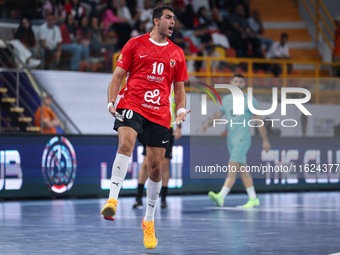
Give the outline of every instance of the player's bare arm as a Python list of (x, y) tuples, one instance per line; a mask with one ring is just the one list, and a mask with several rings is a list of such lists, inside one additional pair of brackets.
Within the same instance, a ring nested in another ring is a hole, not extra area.
[(124, 77), (126, 73), (126, 71), (122, 68), (118, 66), (117, 66), (114, 72), (111, 80), (108, 87), (108, 101), (109, 105), (111, 102), (113, 106), (112, 106), (108, 108), (109, 112), (115, 117), (116, 117), (116, 110), (114, 106), (115, 103), (117, 98), (120, 86)]
[[(186, 109), (186, 95), (184, 85), (184, 81), (180, 81), (182, 82), (174, 82), (174, 94), (176, 106), (176, 112), (178, 113), (178, 110), (182, 109)], [(176, 123), (181, 123), (186, 120), (186, 116), (190, 111), (189, 109), (188, 111), (179, 113), (176, 118)]]
[(221, 111), (217, 111), (209, 121), (202, 126), (202, 133), (205, 133), (208, 127), (212, 125), (214, 120), (214, 119), (218, 119), (222, 117), (225, 114)]
[[(270, 150), (271, 146), (268, 140), (267, 133), (266, 129), (264, 125), (263, 125), (259, 127), (258, 127), (260, 134), (262, 138), (263, 143), (262, 145), (264, 150), (267, 152)], [(261, 116), (257, 115), (254, 115), (254, 118), (260, 120), (262, 119)]]

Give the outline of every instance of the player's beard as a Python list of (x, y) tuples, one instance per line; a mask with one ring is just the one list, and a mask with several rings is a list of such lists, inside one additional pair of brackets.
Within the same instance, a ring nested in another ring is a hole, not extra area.
[(160, 34), (165, 37), (170, 37), (171, 35), (169, 32), (169, 25), (165, 25), (163, 23), (160, 27)]

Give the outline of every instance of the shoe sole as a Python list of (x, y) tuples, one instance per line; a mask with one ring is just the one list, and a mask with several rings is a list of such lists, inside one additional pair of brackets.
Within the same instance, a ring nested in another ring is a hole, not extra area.
[(115, 209), (110, 206), (108, 206), (106, 207), (101, 210), (101, 214), (102, 214), (104, 219), (107, 220), (114, 221), (115, 219), (115, 211), (116, 213)]
[(243, 205), (243, 208), (247, 209), (260, 206), (260, 201), (259, 203), (254, 205), (250, 207), (244, 207)]
[[(157, 246), (158, 242), (157, 236), (156, 238), (157, 242), (154, 247), (150, 247), (152, 246), (148, 247), (146, 246), (144, 242), (143, 240), (143, 243), (145, 248), (148, 249), (153, 249)], [(144, 233), (143, 222), (141, 225), (143, 231), (143, 235)]]

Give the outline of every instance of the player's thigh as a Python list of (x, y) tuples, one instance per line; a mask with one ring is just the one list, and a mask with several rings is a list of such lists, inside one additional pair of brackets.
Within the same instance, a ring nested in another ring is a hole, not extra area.
[[(147, 120), (145, 126), (144, 124), (142, 133), (138, 133), (138, 139), (141, 143), (151, 147), (164, 148), (164, 149), (169, 145), (170, 141), (170, 133), (169, 129), (163, 126), (153, 122), (151, 122)], [(148, 149), (147, 152), (148, 154)]]
[(114, 130), (118, 131), (121, 127), (129, 127), (133, 129), (139, 134), (143, 133), (143, 128), (145, 125), (147, 120), (141, 115), (140, 114), (129, 109), (119, 109), (116, 111), (124, 117), (124, 121), (120, 121), (116, 119), (114, 125)]
[(171, 127), (170, 130), (169, 134), (170, 134), (168, 147), (166, 147), (165, 158), (170, 160), (171, 158), (172, 160), (172, 150), (174, 143), (174, 136), (172, 135), (173, 131), (173, 130)]

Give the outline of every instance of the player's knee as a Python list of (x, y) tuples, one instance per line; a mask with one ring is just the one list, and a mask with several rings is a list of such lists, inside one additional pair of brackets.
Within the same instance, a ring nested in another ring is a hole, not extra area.
[(150, 178), (151, 176), (152, 178), (150, 179), (159, 179), (161, 176), (161, 165), (159, 164), (150, 164), (148, 173)]
[(131, 156), (133, 149), (133, 147), (131, 150), (131, 146), (128, 145), (130, 144), (123, 143), (121, 144), (119, 144), (118, 149), (118, 154), (123, 154), (127, 156)]

